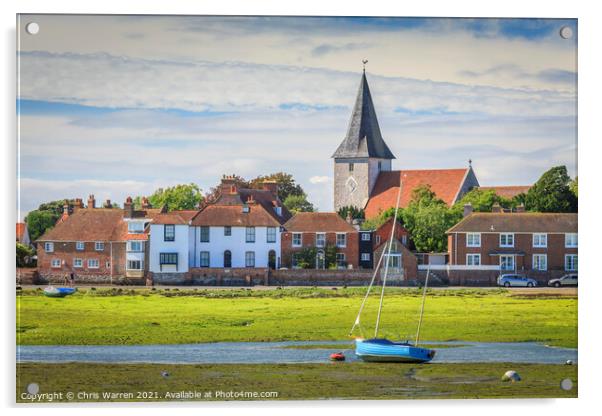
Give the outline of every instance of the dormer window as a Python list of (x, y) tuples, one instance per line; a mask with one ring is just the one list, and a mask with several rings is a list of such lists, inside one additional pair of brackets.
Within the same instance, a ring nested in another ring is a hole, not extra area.
[(243, 213), (248, 213), (250, 212), (250, 208), (247, 204), (243, 205), (242, 210)]
[(144, 231), (144, 224), (143, 222), (135, 221), (132, 221), (128, 222), (128, 233), (143, 233)]
[(278, 216), (282, 216), (282, 207), (277, 206), (277, 207), (274, 208), (275, 211)]

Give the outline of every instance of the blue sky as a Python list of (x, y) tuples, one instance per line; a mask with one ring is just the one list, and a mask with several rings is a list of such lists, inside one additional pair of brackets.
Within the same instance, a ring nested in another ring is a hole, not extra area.
[[(44, 201), (95, 194), (98, 200), (109, 198), (121, 204), (126, 196), (148, 194), (158, 187), (194, 181), (207, 191), (225, 174), (237, 173), (248, 178), (282, 170), (292, 173), (321, 211), (332, 210), (332, 162), (330, 157), (345, 134), (361, 73), (361, 59), (368, 59), (367, 72), (383, 135), (396, 157), (393, 169), (448, 168), (464, 167), (470, 158), (481, 185), (532, 184), (547, 168), (564, 163), (576, 175), (576, 20), (546, 19), (309, 18), (293, 17), (162, 17), (22, 15), (22, 27), (31, 20), (40, 23), (40, 34), (31, 37), (21, 30), (19, 53), (20, 168), (21, 214), (25, 213)], [(569, 25), (575, 34), (570, 40), (559, 37), (559, 29)]]

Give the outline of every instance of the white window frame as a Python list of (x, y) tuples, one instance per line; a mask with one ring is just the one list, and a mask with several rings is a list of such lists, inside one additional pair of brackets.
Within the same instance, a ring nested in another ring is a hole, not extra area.
[[(210, 267), (210, 264), (211, 256), (209, 251), (200, 251), (199, 256), (199, 267), (206, 268)], [(202, 263), (203, 259), (203, 255), (206, 255), (206, 260), (207, 260), (206, 264), (204, 264)]]
[(345, 253), (336, 252), (336, 260), (337, 268), (343, 268), (346, 266), (340, 263), (342, 263), (346, 262), (346, 257)]
[[(345, 233), (336, 233), (336, 247), (342, 248), (346, 248), (347, 246), (347, 234)], [(344, 240), (342, 245), (339, 243), (339, 239), (341, 236), (343, 240)]]
[[(466, 254), (466, 265), (471, 266), (480, 266), (481, 264), (481, 254), (477, 253), (470, 253)], [(475, 264), (475, 259), (478, 259), (476, 263)]]
[(316, 247), (320, 247), (322, 248), (326, 246), (326, 233), (316, 233), (316, 242), (315, 240)]
[[(466, 233), (466, 247), (481, 247), (481, 233)], [(475, 239), (479, 241), (475, 243)]]
[(230, 226), (224, 226), (224, 236), (232, 236), (232, 227)]
[(381, 236), (380, 235), (376, 235), (375, 238), (375, 242), (377, 245), (380, 244), (381, 240)]
[[(500, 270), (507, 271), (514, 271), (516, 268), (516, 260), (515, 256), (511, 255), (500, 255), (499, 258)], [(503, 266), (502, 258), (511, 258), (512, 260), (512, 268), (505, 268), (501, 267)]]
[[(500, 233), (499, 236), (499, 247), (511, 248), (514, 247), (515, 242), (514, 233)], [(506, 243), (503, 244), (502, 241), (502, 237), (505, 236), (506, 238)], [(508, 242), (508, 237), (510, 237), (511, 235), (512, 242), (510, 245)]]
[[(142, 252), (144, 251), (143, 242), (137, 240), (127, 241), (127, 251), (132, 252)], [(140, 245), (140, 249), (138, 250), (134, 249), (133, 246), (134, 244), (138, 244)]]
[(52, 242), (45, 242), (44, 245), (44, 251), (50, 253), (54, 252), (54, 243)]
[(82, 268), (83, 266), (83, 259), (79, 258), (74, 258), (73, 261), (73, 267), (76, 268)]
[(53, 258), (51, 261), (51, 267), (54, 268), (61, 268), (62, 266), (62, 262), (60, 258)]
[[(292, 247), (301, 247), (302, 245), (302, 233), (297, 233), (293, 232), (292, 235), (291, 244), (292, 242)], [(298, 236), (298, 238), (299, 242), (297, 244), (295, 241)]]
[(370, 233), (362, 233), (362, 241), (370, 241)]
[[(144, 232), (144, 223), (139, 221), (128, 221), (128, 233), (133, 234), (140, 234)], [(135, 225), (138, 228), (134, 228)]]
[(85, 249), (85, 242), (81, 241), (77, 241), (76, 244), (76, 250), (79, 251), (84, 251)]
[[(532, 242), (533, 242), (532, 246), (535, 248), (547, 248), (547, 236), (549, 236), (545, 233), (534, 233)], [(542, 245), (542, 238), (543, 237), (544, 242)]]
[[(565, 271), (569, 271), (574, 272), (578, 271), (578, 255), (576, 254), (565, 254)], [(568, 259), (573, 257), (576, 259), (571, 262), (572, 263), (572, 267), (570, 269), (568, 266)], [(577, 267), (575, 267), (575, 263), (577, 263)]]
[[(126, 269), (129, 270), (137, 270), (135, 271), (143, 270), (144, 268), (144, 264), (143, 260), (135, 259), (128, 259), (126, 263)], [(131, 268), (130, 266), (130, 262), (139, 262), (140, 264), (140, 268)]]
[(277, 228), (275, 227), (267, 227), (266, 232), (266, 242), (269, 243), (276, 243), (277, 241)]
[[(576, 233), (566, 233), (565, 236), (565, 248), (577, 248), (578, 246), (578, 234)], [(574, 243), (573, 240), (573, 236), (574, 238)]]
[[(537, 254), (533, 254), (532, 259), (532, 269), (535, 270), (542, 271), (546, 271), (547, 269), (547, 255), (545, 254), (535, 253)], [(543, 258), (544, 259), (543, 268), (541, 262), (541, 261), (535, 259), (541, 259)]]
[(255, 262), (256, 260), (254, 251), (249, 251), (245, 252), (245, 267), (250, 268), (255, 268)]
[[(98, 269), (100, 268), (100, 264), (98, 259), (88, 259), (87, 262), (87, 268), (90, 269)], [(93, 267), (92, 262), (96, 262), (96, 266), (94, 266)]]
[(361, 261), (370, 261), (370, 253), (361, 253)]
[(104, 251), (105, 243), (103, 242), (95, 242), (95, 251)]
[(245, 242), (251, 244), (252, 244), (256, 242), (256, 228), (253, 226), (249, 226), (245, 228)]

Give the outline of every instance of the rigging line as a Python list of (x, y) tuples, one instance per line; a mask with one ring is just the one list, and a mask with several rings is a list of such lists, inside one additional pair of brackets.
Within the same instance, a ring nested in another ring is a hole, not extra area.
[[(351, 329), (349, 335), (351, 335), (356, 327), (360, 324), (360, 316), (362, 312), (370, 292), (381, 264), (383, 258), (387, 248), (387, 244), (386, 241), (384, 247), (378, 262), (376, 266), (370, 283), (365, 296), (362, 302), (354, 324)], [(361, 325), (360, 330), (361, 332)]]
[(385, 266), (385, 271), (383, 279), (383, 284), (381, 294), (379, 307), (378, 311), (376, 324), (374, 338), (377, 338), (379, 328), (380, 320), (383, 304), (384, 295), (389, 266), (391, 257), (390, 256), (394, 235), (396, 225), (397, 221), (397, 217), (399, 206), (402, 189), (402, 183), (400, 179), (400, 184), (393, 218), (393, 222), (389, 242), (389, 244)]
[(427, 289), (430, 270), (430, 264), (427, 268), (427, 272), (425, 282), (421, 308), (419, 320), (418, 327), (416, 335), (415, 344), (413, 345), (417, 346), (418, 345), (420, 332), (424, 309), (426, 293)]

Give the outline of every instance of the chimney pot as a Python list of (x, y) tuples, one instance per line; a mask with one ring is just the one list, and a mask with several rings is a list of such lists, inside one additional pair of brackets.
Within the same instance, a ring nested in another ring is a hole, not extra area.
[(133, 216), (133, 211), (134, 209), (131, 196), (128, 196), (124, 204), (124, 217), (127, 218), (132, 218)]
[(497, 202), (493, 204), (491, 213), (499, 213), (503, 212), (502, 208), (499, 203), (497, 203)]
[(90, 194), (88, 198), (88, 208), (95, 208), (95, 199), (93, 194)]
[(463, 213), (463, 217), (467, 217), (468, 215), (472, 214), (473, 210), (472, 204), (470, 203), (468, 203), (464, 205)]

